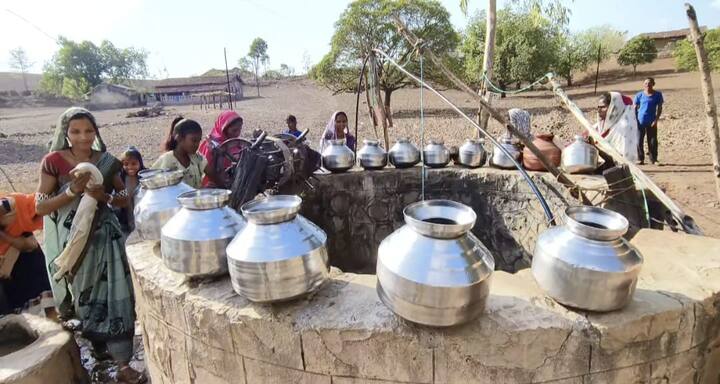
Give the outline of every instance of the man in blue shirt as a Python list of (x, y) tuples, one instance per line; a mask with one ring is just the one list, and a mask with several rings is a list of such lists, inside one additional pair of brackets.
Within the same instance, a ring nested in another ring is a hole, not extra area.
[(657, 123), (662, 113), (664, 100), (662, 93), (654, 89), (655, 82), (652, 77), (647, 77), (644, 82), (644, 90), (637, 93), (634, 99), (635, 108), (638, 122), (639, 133), (638, 152), (638, 156), (640, 164), (644, 164), (645, 153), (644, 148), (644, 139), (647, 134), (648, 145), (650, 156), (650, 160), (652, 164), (659, 164), (658, 157)]

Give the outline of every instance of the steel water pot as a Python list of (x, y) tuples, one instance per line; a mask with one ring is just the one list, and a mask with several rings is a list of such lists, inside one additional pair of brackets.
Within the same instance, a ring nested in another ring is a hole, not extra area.
[(409, 168), (420, 162), (420, 152), (417, 147), (410, 142), (408, 138), (399, 138), (391, 148), (388, 154), (390, 163), (397, 168)]
[(328, 170), (334, 173), (341, 173), (346, 171), (353, 167), (355, 160), (355, 156), (352, 150), (345, 145), (345, 139), (335, 139), (327, 141), (327, 145), (321, 154), (323, 167)]
[(367, 170), (376, 170), (384, 168), (387, 164), (388, 160), (387, 152), (380, 146), (378, 140), (363, 140), (364, 146), (358, 152), (358, 161), (363, 168)]
[[(494, 147), (493, 151), (493, 155), (491, 161), (491, 165), (498, 168), (505, 169), (515, 169), (516, 167), (510, 158), (497, 147)], [(506, 137), (500, 140), (500, 145), (504, 148), (509, 152), (513, 159), (520, 161), (521, 153), (511, 139)]]
[(539, 286), (551, 297), (558, 302), (568, 306), (591, 311), (611, 311), (624, 307), (632, 298), (643, 262), (642, 254), (622, 237), (628, 229), (628, 220), (618, 213), (603, 208), (588, 206), (568, 207), (565, 212), (565, 224), (545, 230), (538, 238), (533, 255), (532, 266), (532, 273)]
[(142, 240), (160, 240), (162, 226), (176, 213), (181, 209), (181, 205), (176, 198), (183, 193), (193, 191), (193, 188), (182, 182), (184, 174), (181, 170), (170, 171), (164, 170), (147, 170), (139, 172), (139, 181), (141, 188), (139, 193), (141, 197), (134, 208), (135, 229)]
[(408, 205), (403, 212), (406, 224), (385, 238), (379, 246), (377, 264), (377, 290), (380, 300), (397, 315), (412, 322), (433, 326), (451, 326), (469, 321), (482, 314), (489, 293), (491, 277), (495, 263), (491, 254), (481, 241), (470, 232), (476, 220), (476, 214), (470, 207), (448, 200), (428, 200)]
[(576, 135), (573, 143), (572, 143), (563, 150), (561, 158), (561, 167), (567, 172), (573, 174), (594, 172), (598, 165), (598, 158), (599, 154), (596, 147), (586, 142), (582, 136)]
[(424, 164), (432, 168), (440, 168), (445, 167), (449, 163), (450, 159), (450, 152), (444, 145), (444, 141), (431, 140), (425, 147), (423, 151)]
[(183, 207), (162, 227), (161, 252), (164, 263), (171, 270), (193, 277), (227, 274), (226, 247), (241, 228), (245, 226), (245, 220), (236, 212), (227, 206), (231, 191), (222, 189), (204, 189), (181, 194), (177, 199)]
[(485, 164), (487, 157), (487, 153), (483, 145), (484, 141), (483, 139), (467, 139), (463, 145), (459, 148), (458, 159), (459, 164), (471, 168), (478, 168)]
[(329, 271), (326, 234), (317, 226), (299, 214), (302, 200), (296, 195), (276, 195), (248, 202), (241, 207), (241, 212), (248, 222), (227, 247), (228, 263), (232, 285), (235, 292), (255, 302), (273, 302), (290, 300), (304, 295), (316, 290), (327, 280)]

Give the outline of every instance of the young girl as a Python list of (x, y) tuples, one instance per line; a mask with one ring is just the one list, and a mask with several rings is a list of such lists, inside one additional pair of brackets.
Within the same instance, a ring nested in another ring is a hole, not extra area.
[(121, 224), (122, 231), (128, 236), (135, 228), (133, 210), (134, 212), (135, 199), (139, 190), (139, 182), (138, 173), (146, 169), (143, 162), (142, 155), (136, 147), (130, 146), (122, 155), (121, 159), (122, 164), (121, 177), (125, 185), (128, 192), (128, 203), (126, 207), (114, 210)]
[(212, 179), (213, 173), (209, 168), (207, 160), (201, 155), (197, 153), (198, 148), (202, 139), (202, 128), (196, 121), (182, 118), (178, 118), (174, 120), (167, 138), (164, 144), (164, 148), (167, 152), (160, 156), (151, 167), (154, 169), (160, 169), (183, 170), (185, 174), (183, 181), (187, 184), (194, 188), (200, 188), (204, 174), (208, 174)]

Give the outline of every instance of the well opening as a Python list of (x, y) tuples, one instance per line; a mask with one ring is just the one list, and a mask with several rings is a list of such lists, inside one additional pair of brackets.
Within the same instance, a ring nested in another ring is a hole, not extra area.
[(8, 355), (24, 348), (33, 343), (39, 337), (35, 333), (31, 331), (26, 327), (16, 321), (10, 321), (0, 324), (0, 357)]
[[(374, 274), (378, 247), (381, 241), (396, 229), (404, 225), (403, 210), (406, 206), (421, 199), (422, 180), (419, 166), (408, 169), (391, 169), (376, 171), (357, 170), (342, 174), (320, 175), (313, 184), (315, 189), (303, 196), (302, 214), (326, 231), (331, 264), (346, 272)], [(425, 184), (425, 199), (449, 199), (470, 206), (478, 216), (472, 231), (492, 253), (496, 262), (496, 269), (513, 273), (529, 267), (536, 238), (549, 225), (536, 197), (518, 172), (484, 168), (472, 170), (456, 167), (428, 169)], [(578, 204), (551, 176), (536, 172), (532, 177), (554, 213), (560, 213), (567, 204)]]

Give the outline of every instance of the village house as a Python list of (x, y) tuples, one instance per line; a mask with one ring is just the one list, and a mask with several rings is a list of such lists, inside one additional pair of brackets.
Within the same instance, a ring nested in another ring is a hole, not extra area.
[[(200, 103), (209, 98), (215, 99), (219, 102), (227, 98), (228, 86), (228, 80), (226, 76), (196, 76), (198, 77), (176, 78), (172, 78), (161, 80), (155, 83), (153, 88), (154, 100), (166, 105), (173, 104), (191, 104)], [(230, 77), (229, 91), (232, 97), (233, 101), (243, 99), (243, 82), (239, 75), (233, 73)]]
[[(649, 37), (650, 39), (654, 40), (659, 56), (664, 57), (670, 56), (676, 42), (687, 39), (690, 34), (690, 30), (687, 27), (686, 29), (682, 29), (660, 32), (639, 34), (639, 36)], [(701, 29), (702, 33), (706, 31), (707, 27), (703, 26)]]
[(127, 108), (147, 105), (147, 95), (133, 88), (123, 85), (106, 83), (102, 83), (94, 87), (89, 94), (89, 101), (88, 106), (92, 109), (119, 108)]

